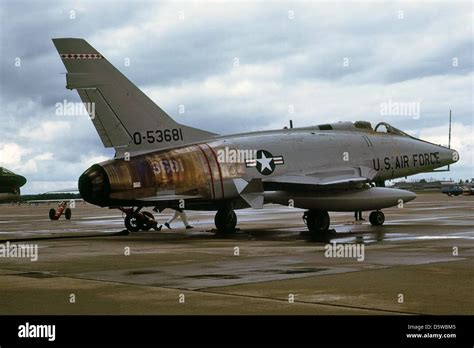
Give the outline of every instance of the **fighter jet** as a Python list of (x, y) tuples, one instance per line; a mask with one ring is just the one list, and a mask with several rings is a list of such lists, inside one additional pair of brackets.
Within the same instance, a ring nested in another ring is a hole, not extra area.
[(20, 187), (26, 184), (27, 181), (25, 177), (13, 173), (5, 168), (0, 167), (0, 202), (5, 202), (18, 201), (20, 197)]
[(371, 211), (370, 218), (371, 225), (383, 225), (385, 218), (381, 209), (404, 204), (417, 196), (411, 192), (372, 184), (432, 170), (455, 162), (460, 158), (455, 150), (415, 138), (382, 121), (374, 128), (365, 121), (331, 123), (309, 127), (284, 129), (228, 135), (220, 135), (200, 129), (189, 127), (176, 122), (114, 67), (106, 58), (83, 39), (63, 38), (53, 40), (67, 71), (67, 88), (76, 90), (84, 103), (93, 107), (92, 121), (105, 147), (113, 147), (116, 151), (114, 159), (93, 165), (80, 176), (78, 184), (81, 195), (87, 202), (103, 207), (118, 208), (126, 213), (125, 225), (129, 231), (148, 230), (155, 224), (151, 212), (143, 212), (144, 207), (181, 208), (192, 210), (216, 210), (215, 225), (219, 233), (232, 233), (236, 231), (237, 218), (234, 210), (249, 207), (258, 209), (269, 203), (305, 209), (303, 218), (310, 232), (315, 235), (328, 231), (330, 224), (329, 211)]

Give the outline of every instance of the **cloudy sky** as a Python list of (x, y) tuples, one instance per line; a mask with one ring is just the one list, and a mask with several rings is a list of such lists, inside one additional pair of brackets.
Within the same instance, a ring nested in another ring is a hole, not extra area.
[[(473, 8), (471, 2), (293, 2), (184, 2), (96, 0), (90, 1), (46, 1), (0, 0), (1, 69), (0, 74), (0, 164), (29, 178), (24, 194), (75, 186), (79, 175), (90, 165), (113, 156), (114, 150), (104, 148), (90, 120), (85, 116), (56, 116), (57, 102), (80, 102), (77, 92), (65, 89), (65, 69), (51, 41), (54, 37), (82, 37), (89, 42), (178, 122), (224, 134), (284, 127), (291, 118), (297, 127), (331, 122), (364, 120), (388, 122), (415, 136), (440, 144), (447, 144), (448, 110), (453, 109), (452, 146), (460, 152), (461, 160), (450, 173), (426, 174), (425, 178), (473, 178)], [(420, 111), (407, 115), (383, 114), (382, 106), (390, 103), (417, 105)], [(185, 113), (179, 113), (179, 105), (185, 105)]]

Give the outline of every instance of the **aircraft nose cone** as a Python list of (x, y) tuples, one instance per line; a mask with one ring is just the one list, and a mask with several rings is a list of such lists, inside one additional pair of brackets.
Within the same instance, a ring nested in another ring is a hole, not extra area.
[(440, 152), (440, 161), (442, 165), (447, 165), (455, 163), (459, 161), (459, 154), (456, 150), (447, 148), (443, 148)]
[(84, 172), (80, 177), (78, 183), (79, 191), (83, 199), (88, 202), (95, 205), (103, 206), (107, 205), (107, 203), (110, 191), (110, 185), (107, 174), (101, 165), (95, 164)]
[(451, 154), (453, 163), (457, 162), (458, 160), (459, 162), (459, 153), (455, 150), (451, 150)]

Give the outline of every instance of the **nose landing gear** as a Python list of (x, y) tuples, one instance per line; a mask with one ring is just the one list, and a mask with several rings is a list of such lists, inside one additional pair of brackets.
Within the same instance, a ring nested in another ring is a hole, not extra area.
[(369, 218), (370, 223), (374, 226), (382, 226), (385, 221), (385, 217), (383, 212), (381, 211), (374, 211), (370, 213)]

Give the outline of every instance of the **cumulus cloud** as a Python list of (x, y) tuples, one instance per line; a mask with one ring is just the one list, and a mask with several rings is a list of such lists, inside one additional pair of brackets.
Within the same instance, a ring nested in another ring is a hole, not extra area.
[[(76, 92), (65, 90), (64, 68), (51, 41), (55, 37), (83, 37), (179, 122), (223, 134), (284, 127), (291, 118), (297, 127), (329, 122), (367, 120), (372, 122), (387, 121), (415, 136), (420, 136), (437, 143), (446, 143), (448, 112), (453, 109), (453, 146), (460, 151), (461, 161), (451, 168), (453, 178), (472, 177), (472, 127), (473, 113), (472, 88), (472, 10), (469, 2), (284, 2), (161, 2), (143, 0), (138, 2), (89, 0), (43, 1), (19, 0), (0, 3), (2, 38), (2, 54), (0, 58), (0, 101), (2, 124), (0, 131), (0, 164), (27, 176), (29, 181), (23, 192), (37, 192), (77, 181), (77, 177), (91, 164), (113, 156), (114, 150), (104, 148), (88, 117), (55, 115), (55, 103), (80, 101)], [(389, 101), (420, 103), (420, 118), (381, 115), (380, 105)], [(178, 113), (180, 104), (185, 106), (185, 113)]]
[(42, 161), (44, 161), (51, 160), (53, 157), (51, 153), (42, 153), (44, 154), (37, 155), (32, 158), (28, 159), (25, 163), (21, 165), (21, 172), (25, 174), (26, 175), (36, 173), (38, 172), (38, 163)]
[(21, 164), (22, 160), (22, 156), (31, 153), (31, 149), (25, 148), (15, 143), (0, 143), (0, 166), (8, 166), (14, 170), (18, 168)]
[(20, 129), (18, 135), (19, 137), (41, 139), (42, 142), (45, 142), (56, 139), (61, 135), (69, 131), (71, 127), (70, 123), (63, 121), (56, 121), (58, 122), (51, 121), (47, 121), (35, 126), (26, 126)]

